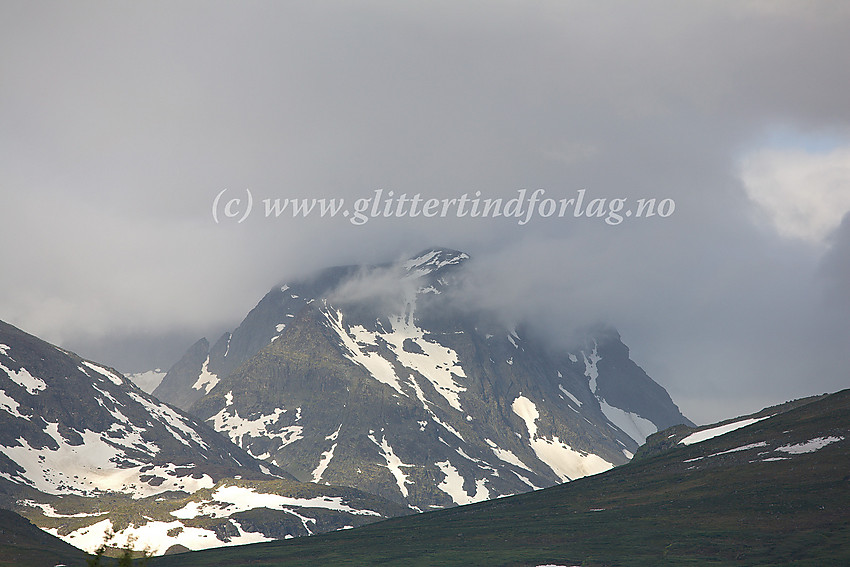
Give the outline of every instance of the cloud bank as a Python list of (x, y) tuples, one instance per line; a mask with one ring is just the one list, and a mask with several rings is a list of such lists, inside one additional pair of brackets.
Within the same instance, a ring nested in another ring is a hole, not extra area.
[[(508, 2), (404, 4), (374, 1), (288, 4), (207, 2), (63, 5), (9, 1), (0, 8), (0, 246), (0, 318), (129, 372), (169, 366), (195, 338), (232, 328), (273, 284), (329, 265), (384, 262), (434, 245), (464, 250), (474, 257), (478, 302), (536, 322), (553, 337), (585, 321), (605, 319), (620, 330), (633, 355), (695, 421), (709, 421), (803, 395), (840, 389), (848, 384), (848, 284), (847, 165), (850, 148), (850, 79), (841, 55), (849, 50), (850, 7), (842, 3), (753, 2), (667, 3)], [(337, 198), (352, 203), (379, 190), (442, 200), (473, 194), (509, 200), (522, 190), (568, 200), (584, 189), (588, 199), (671, 199), (676, 211), (668, 217), (631, 218), (615, 226), (587, 216), (537, 217), (520, 226), (515, 218), (382, 217), (357, 226), (345, 218), (251, 216), (244, 222), (213, 222), (212, 201), (225, 188), (232, 199), (249, 188), (260, 206), (264, 198)]]

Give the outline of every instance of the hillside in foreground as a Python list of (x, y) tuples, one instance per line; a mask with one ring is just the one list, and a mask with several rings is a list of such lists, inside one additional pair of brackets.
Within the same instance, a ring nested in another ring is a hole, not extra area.
[(787, 565), (810, 566), (850, 564), (850, 446), (850, 389), (762, 418), (724, 434), (726, 427), (704, 428), (696, 439), (675, 432), (677, 442), (666, 451), (639, 459), (604, 473), (543, 490), (457, 508), (384, 521), (358, 529), (307, 538), (156, 558), (150, 567), (313, 565), (337, 566), (348, 565), (609, 565)]
[(0, 509), (0, 566), (31, 567), (53, 566), (62, 563), (76, 564), (84, 565), (86, 556), (84, 552), (50, 534), (40, 529), (25, 518), (9, 510)]

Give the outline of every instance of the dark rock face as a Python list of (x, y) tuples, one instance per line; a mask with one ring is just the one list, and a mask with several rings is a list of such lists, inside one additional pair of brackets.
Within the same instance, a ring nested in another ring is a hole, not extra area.
[[(92, 552), (105, 542), (120, 548), (136, 537), (138, 546), (161, 554), (176, 544), (192, 549), (313, 534), (366, 523), (409, 512), (407, 508), (348, 487), (334, 487), (300, 482), (271, 463), (256, 459), (199, 420), (160, 401), (136, 387), (120, 373), (49, 344), (10, 325), (0, 322), (0, 508), (9, 508), (70, 543)], [(205, 341), (194, 346), (193, 354), (206, 360)]]
[(275, 468), (257, 461), (196, 419), (170, 407), (142, 391), (116, 371), (62, 350), (0, 321), (0, 403), (4, 411), (0, 411), (0, 471), (6, 480), (35, 488), (47, 493), (89, 496), (110, 491), (141, 495), (213, 484), (223, 477), (245, 474), (264, 479)]
[[(181, 368), (172, 369), (156, 393), (175, 391), (167, 401), (186, 403), (187, 385), (216, 382), (189, 407), (190, 411), (255, 456), (278, 465), (302, 480), (351, 486), (424, 510), (522, 492), (585, 476), (626, 462), (648, 434), (678, 423), (689, 424), (662, 387), (651, 380), (632, 360), (616, 332), (607, 330), (588, 335), (586, 343), (570, 352), (554, 352), (520, 328), (507, 328), (496, 314), (460, 309), (451, 294), (468, 257), (459, 251), (437, 249), (425, 251), (408, 261), (373, 267), (346, 267), (330, 269), (309, 280), (276, 287), (261, 300), (232, 335), (225, 335), (210, 351), (207, 366), (215, 380), (204, 379), (199, 371), (176, 380)], [(202, 357), (193, 351), (191, 357), (195, 368)]]
[(197, 384), (199, 378), (203, 375), (208, 363), (210, 347), (207, 339), (203, 338), (195, 343), (185, 354), (169, 371), (166, 377), (153, 392), (154, 396), (160, 399), (167, 400), (173, 405), (185, 409), (204, 395), (206, 386)]

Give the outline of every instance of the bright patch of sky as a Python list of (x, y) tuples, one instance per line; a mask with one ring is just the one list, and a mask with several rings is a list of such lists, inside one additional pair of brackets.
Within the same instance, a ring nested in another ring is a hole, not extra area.
[(129, 379), (141, 389), (149, 394), (152, 393), (161, 382), (166, 374), (167, 373), (159, 369), (152, 370), (139, 373), (124, 374)]
[(822, 245), (850, 210), (850, 141), (829, 134), (817, 135), (797, 134), (786, 128), (781, 128), (770, 134), (764, 145), (743, 157), (740, 167), (740, 177), (748, 197), (755, 204), (763, 222), (765, 220), (783, 237), (802, 240), (811, 244)]

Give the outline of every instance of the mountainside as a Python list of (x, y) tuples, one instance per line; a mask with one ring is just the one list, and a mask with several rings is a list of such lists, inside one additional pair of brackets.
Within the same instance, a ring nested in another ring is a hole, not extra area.
[(404, 508), (348, 488), (336, 488), (301, 483), (272, 464), (259, 461), (198, 420), (147, 395), (119, 373), (54, 346), (0, 321), (0, 507), (14, 510), (55, 535), (90, 552), (109, 539), (111, 545), (126, 545), (130, 536), (159, 554), (175, 544), (192, 549), (302, 535), (354, 525), (405, 512)]
[(338, 566), (369, 565), (438, 566), (497, 565), (509, 566), (579, 565), (588, 566), (790, 565), (811, 567), (850, 565), (850, 389), (835, 394), (771, 408), (758, 422), (746, 417), (692, 431), (663, 431), (653, 441), (672, 438), (670, 447), (604, 473), (551, 488), (498, 500), (385, 521), (354, 530), (292, 541), (247, 546), (238, 551), (212, 550), (152, 561), (152, 567), (203, 567), (215, 565), (311, 565)]
[(368, 267), (349, 266), (329, 269), (310, 279), (273, 288), (234, 331), (225, 335), (210, 348), (203, 338), (168, 373), (153, 394), (187, 409), (255, 456), (280, 466), (302, 480), (350, 486), (423, 510), (519, 493), (596, 473), (626, 462), (648, 434), (675, 424), (688, 423), (663, 388), (654, 382), (629, 358), (628, 350), (614, 330), (600, 330), (572, 352), (554, 352), (520, 328), (505, 327), (497, 313), (463, 309), (455, 294), (468, 256), (458, 251), (434, 249), (399, 263)]
[(85, 565), (86, 554), (80, 550), (45, 532), (34, 525), (27, 519), (13, 512), (0, 508), (0, 567), (40, 567), (64, 564), (69, 565)]

